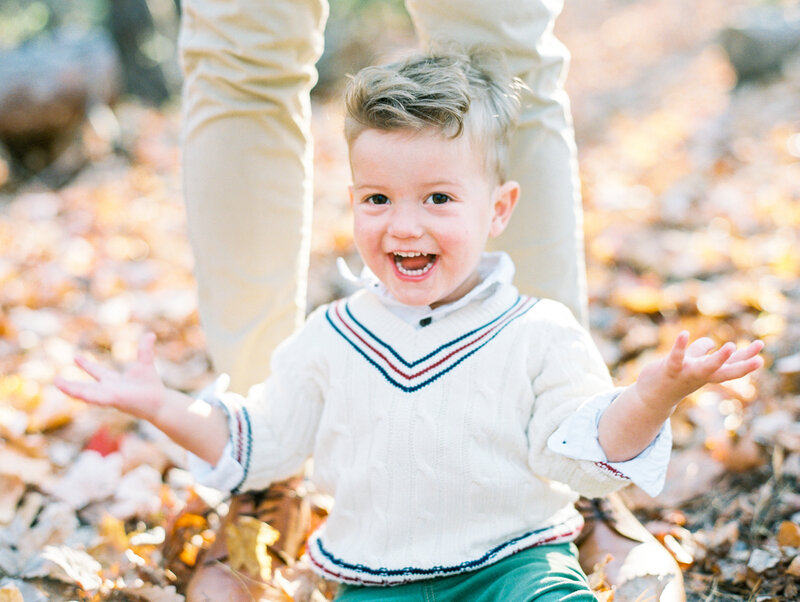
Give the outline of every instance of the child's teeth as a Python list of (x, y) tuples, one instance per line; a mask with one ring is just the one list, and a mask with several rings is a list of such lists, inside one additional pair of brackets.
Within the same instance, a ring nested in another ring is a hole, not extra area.
[(405, 269), (402, 265), (398, 264), (397, 265), (398, 270), (403, 274), (412, 276), (421, 275), (427, 272), (432, 267), (432, 263), (428, 263), (424, 268), (415, 270), (409, 270)]
[(424, 253), (414, 252), (395, 252), (395, 264), (399, 272), (405, 275), (416, 276), (424, 274), (431, 269), (435, 261), (429, 261), (423, 268), (417, 269), (408, 269), (403, 266), (399, 258), (418, 257), (425, 255)]

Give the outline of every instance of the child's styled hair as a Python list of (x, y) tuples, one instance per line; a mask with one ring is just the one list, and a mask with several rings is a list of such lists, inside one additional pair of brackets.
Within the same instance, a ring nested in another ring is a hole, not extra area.
[(510, 138), (519, 114), (521, 82), (509, 76), (501, 56), (479, 49), (473, 49), (469, 53), (453, 52), (414, 55), (400, 62), (364, 68), (350, 80), (345, 93), (346, 114), (345, 135), (349, 146), (365, 129), (422, 131), (431, 129), (438, 130), (447, 137), (456, 138), (466, 131), (476, 148), (485, 150), (487, 174), (495, 174), (501, 182), (505, 180)]

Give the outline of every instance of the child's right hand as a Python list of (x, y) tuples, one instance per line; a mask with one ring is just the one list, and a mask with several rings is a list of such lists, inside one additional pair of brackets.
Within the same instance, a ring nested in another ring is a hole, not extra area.
[(166, 389), (154, 366), (154, 347), (155, 337), (154, 333), (148, 333), (140, 340), (137, 360), (129, 365), (121, 372), (82, 358), (75, 358), (75, 363), (96, 381), (73, 381), (58, 377), (54, 380), (55, 386), (66, 394), (95, 405), (111, 406), (140, 418), (157, 423), (157, 417), (164, 403)]
[(227, 417), (223, 410), (202, 400), (197, 400), (180, 392), (166, 388), (155, 369), (153, 348), (156, 336), (150, 333), (143, 337), (139, 344), (137, 360), (120, 372), (82, 358), (75, 358), (77, 364), (96, 381), (72, 381), (57, 377), (54, 383), (62, 392), (90, 403), (103, 406), (111, 406), (152, 423), (180, 445), (209, 463), (216, 464), (223, 452), (229, 437)]

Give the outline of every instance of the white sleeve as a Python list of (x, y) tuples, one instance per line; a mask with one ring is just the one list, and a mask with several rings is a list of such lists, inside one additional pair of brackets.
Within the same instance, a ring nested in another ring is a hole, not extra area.
[(601, 468), (617, 472), (630, 480), (651, 496), (657, 495), (663, 488), (671, 452), (672, 440), (669, 420), (665, 421), (655, 439), (638, 456), (623, 462), (609, 462), (599, 442), (598, 435), (598, 424), (603, 413), (623, 389), (620, 388), (593, 398), (565, 420), (547, 440), (548, 449), (558, 454), (577, 460), (584, 460), (593, 462)]
[(531, 470), (541, 477), (565, 484), (574, 491), (586, 497), (601, 497), (630, 483), (628, 475), (606, 463), (599, 461), (604, 456), (574, 457), (562, 453), (558, 446), (554, 449), (549, 443), (553, 434), (572, 418), (585, 412), (592, 417), (596, 416), (596, 410), (590, 409), (607, 403), (614, 390), (614, 386), (603, 359), (587, 331), (580, 326), (566, 307), (554, 301), (543, 300), (539, 302), (529, 342), (530, 348), (528, 369), (534, 398), (533, 408), (528, 427), (529, 463)]
[(297, 473), (311, 454), (322, 410), (325, 373), (322, 349), (325, 344), (324, 307), (312, 314), (300, 330), (280, 344), (273, 354), (270, 377), (263, 383), (252, 387), (246, 396), (227, 391), (228, 377), (221, 377), (201, 393), (201, 397), (210, 403), (222, 407), (227, 413), (230, 437), (219, 463), (214, 467), (198, 458), (189, 457), (189, 469), (201, 485), (236, 492), (265, 488), (273, 482), (287, 478)]
[[(241, 464), (234, 458), (233, 449), (233, 441), (229, 439), (217, 464), (213, 465), (200, 458), (191, 452), (187, 452), (188, 468), (194, 479), (198, 484), (222, 491), (232, 491), (243, 480), (244, 470)], [(225, 405), (219, 401), (227, 389), (230, 380), (227, 374), (223, 374), (199, 393), (197, 397), (211, 404), (222, 408), (226, 412), (230, 432), (232, 424), (232, 418)]]

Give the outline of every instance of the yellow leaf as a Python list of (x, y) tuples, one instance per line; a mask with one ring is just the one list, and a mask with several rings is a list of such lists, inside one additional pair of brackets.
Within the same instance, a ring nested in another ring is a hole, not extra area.
[(125, 530), (124, 523), (120, 520), (110, 515), (105, 515), (101, 520), (99, 527), (99, 532), (105, 543), (109, 544), (116, 550), (122, 551), (128, 548), (129, 544), (129, 539)]
[(779, 546), (800, 547), (800, 526), (790, 521), (783, 521), (780, 526), (778, 536), (777, 538)]
[(0, 588), (0, 602), (24, 602), (23, 596), (17, 587), (13, 585), (8, 585)]
[(179, 557), (182, 562), (188, 566), (194, 566), (196, 562), (199, 551), (200, 548), (190, 542), (186, 542), (183, 547)]
[(271, 561), (266, 547), (273, 544), (279, 539), (279, 533), (266, 523), (250, 516), (239, 516), (235, 523), (227, 524), (225, 532), (231, 567), (235, 570), (243, 570), (253, 575), (260, 575), (263, 580), (268, 581), (271, 576)]
[(176, 521), (175, 526), (175, 530), (181, 529), (189, 527), (190, 528), (205, 529), (207, 525), (207, 521), (206, 518), (200, 515), (191, 513), (184, 513)]

